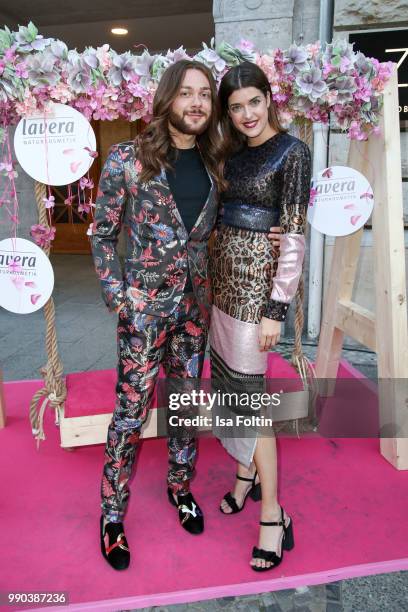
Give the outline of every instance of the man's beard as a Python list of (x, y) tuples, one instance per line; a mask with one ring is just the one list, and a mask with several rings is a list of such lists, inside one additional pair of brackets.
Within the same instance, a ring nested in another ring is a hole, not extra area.
[[(208, 116), (206, 121), (202, 124), (196, 126), (187, 124), (184, 118), (175, 113), (174, 111), (170, 110), (169, 113), (169, 121), (172, 126), (180, 132), (187, 135), (200, 135), (206, 131), (210, 123), (210, 116)], [(202, 117), (205, 117), (204, 113)]]

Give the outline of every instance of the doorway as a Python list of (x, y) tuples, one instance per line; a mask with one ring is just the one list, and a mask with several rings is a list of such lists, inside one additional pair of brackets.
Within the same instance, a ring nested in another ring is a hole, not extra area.
[[(101, 171), (111, 145), (120, 142), (132, 140), (142, 131), (144, 123), (140, 120), (133, 122), (128, 122), (122, 119), (111, 121), (90, 121), (95, 134), (99, 156), (94, 161), (87, 176), (93, 185), (92, 189), (80, 189), (79, 181), (67, 186), (51, 187), (52, 194), (55, 198), (54, 217), (53, 221), (56, 228), (56, 234), (52, 246), (52, 253), (79, 254), (91, 254), (90, 240), (87, 232), (92, 219), (92, 212), (86, 204), (90, 197), (95, 202), (98, 185)], [(85, 205), (81, 207), (78, 206), (79, 196)]]

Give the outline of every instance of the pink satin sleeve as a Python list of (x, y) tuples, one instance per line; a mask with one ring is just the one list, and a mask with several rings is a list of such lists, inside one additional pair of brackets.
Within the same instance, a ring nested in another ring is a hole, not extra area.
[(276, 274), (273, 280), (273, 286), (271, 299), (280, 302), (289, 303), (295, 296), (302, 270), (302, 266), (305, 252), (305, 237), (303, 234), (291, 233), (281, 234), (280, 245), (280, 254), (278, 260), (278, 265)]

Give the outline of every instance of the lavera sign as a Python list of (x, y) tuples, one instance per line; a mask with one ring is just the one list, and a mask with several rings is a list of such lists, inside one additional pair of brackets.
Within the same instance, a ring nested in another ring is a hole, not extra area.
[(19, 123), (16, 129), (14, 143), (17, 158), (22, 167), (31, 177), (40, 182), (51, 185), (66, 185), (78, 180), (88, 171), (95, 157), (90, 154), (96, 149), (96, 140), (92, 127), (82, 114), (69, 106), (61, 104), (52, 104), (45, 113), (24, 118)]
[(54, 282), (54, 276), (51, 264), (45, 253), (34, 243), (26, 239), (17, 238), (1, 240), (0, 245), (0, 306), (14, 313), (23, 314), (34, 312), (44, 306), (52, 293)]
[(333, 166), (322, 171), (313, 180), (308, 211), (308, 220), (313, 227), (322, 233), (332, 236), (338, 236), (350, 234), (361, 228), (368, 220), (372, 212), (374, 201), (373, 191), (367, 180), (362, 174), (351, 168), (342, 166)]

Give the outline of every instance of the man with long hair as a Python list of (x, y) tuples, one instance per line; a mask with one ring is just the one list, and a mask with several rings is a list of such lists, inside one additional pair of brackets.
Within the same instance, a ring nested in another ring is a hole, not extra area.
[[(120, 143), (111, 148), (100, 179), (92, 240), (92, 247), (96, 270), (101, 281), (103, 297), (109, 309), (118, 313), (118, 355), (117, 402), (108, 432), (102, 481), (101, 552), (112, 567), (119, 570), (129, 567), (130, 555), (123, 524), (129, 493), (128, 483), (142, 426), (146, 419), (161, 364), (168, 378), (196, 379), (201, 376), (207, 337), (211, 301), (208, 271), (208, 241), (217, 216), (217, 193), (223, 182), (219, 151), (217, 92), (211, 73), (202, 63), (183, 59), (169, 67), (162, 76), (154, 100), (152, 121), (135, 142)], [(204, 526), (203, 515), (190, 490), (196, 455), (196, 439), (191, 431), (168, 439), (169, 465), (167, 478), (169, 502), (177, 508), (181, 525), (192, 534), (202, 533)], [(119, 232), (125, 226), (127, 247), (124, 273), (116, 249)]]

